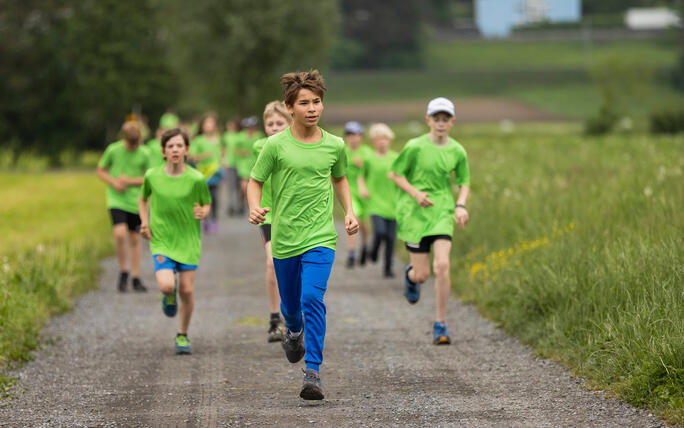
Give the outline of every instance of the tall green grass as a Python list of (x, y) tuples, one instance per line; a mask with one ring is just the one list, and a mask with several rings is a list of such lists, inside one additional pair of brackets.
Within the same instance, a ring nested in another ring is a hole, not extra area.
[(31, 352), (38, 344), (40, 329), (50, 316), (64, 312), (71, 307), (71, 298), (94, 286), (99, 272), (99, 259), (112, 252), (112, 242), (107, 238), (110, 230), (104, 198), (104, 185), (96, 179), (94, 173), (42, 173), (0, 174), (0, 219), (0, 234), (3, 238), (0, 250), (0, 391), (12, 381), (5, 373), (17, 363), (28, 360)]
[(576, 134), (492, 136), (467, 132), (461, 140), (468, 151), (472, 178), (472, 195), (468, 205), (472, 218), (465, 231), (455, 232), (452, 266), (454, 292), (463, 300), (475, 303), (484, 314), (536, 349), (539, 354), (566, 363), (577, 373), (635, 405), (650, 407), (672, 422), (684, 423), (684, 214), (684, 137), (649, 137), (636, 134), (589, 139)]

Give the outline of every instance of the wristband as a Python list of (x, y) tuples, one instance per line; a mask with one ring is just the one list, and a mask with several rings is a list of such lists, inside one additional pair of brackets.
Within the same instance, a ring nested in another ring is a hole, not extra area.
[(456, 204), (455, 207), (456, 208), (460, 207), (461, 208), (466, 209), (466, 208), (465, 204)]

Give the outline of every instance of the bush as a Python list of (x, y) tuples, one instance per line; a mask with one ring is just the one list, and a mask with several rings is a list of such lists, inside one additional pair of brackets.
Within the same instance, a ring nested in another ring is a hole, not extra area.
[(684, 132), (684, 109), (681, 110), (669, 111), (664, 111), (655, 113), (650, 116), (650, 129), (653, 134), (675, 134)]
[(590, 135), (604, 135), (612, 132), (616, 125), (618, 120), (618, 116), (611, 108), (604, 105), (601, 108), (597, 116), (587, 119), (585, 123), (585, 134)]

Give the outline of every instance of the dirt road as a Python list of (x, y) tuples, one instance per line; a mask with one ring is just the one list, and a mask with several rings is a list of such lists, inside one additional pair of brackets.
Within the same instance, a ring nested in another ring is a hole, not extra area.
[[(176, 357), (172, 346), (178, 319), (171, 320), (162, 315), (158, 292), (118, 294), (115, 289), (116, 271), (114, 259), (106, 260), (99, 289), (80, 298), (73, 312), (53, 320), (45, 330), (45, 338), (53, 343), (35, 354), (37, 358), (16, 373), (20, 377), (13, 400), (0, 403), (0, 426), (383, 426), (661, 426), (663, 422), (616, 400), (604, 398), (602, 394), (583, 390), (579, 382), (553, 363), (533, 357), (530, 351), (480, 317), (475, 309), (451, 302), (447, 319), (454, 344), (441, 347), (431, 346), (431, 323), (433, 311), (432, 282), (426, 285), (420, 302), (412, 307), (404, 300), (399, 280), (381, 280), (379, 265), (348, 271), (342, 266), (344, 250), (339, 252), (327, 293), (328, 323), (322, 378), (327, 398), (321, 402), (305, 402), (298, 397), (304, 363), (289, 365), (279, 344), (266, 344), (267, 310), (262, 271), (264, 257), (257, 229), (245, 221), (222, 219), (219, 235), (205, 237), (203, 255), (196, 285), (196, 308), (190, 334), (194, 355)], [(153, 287), (151, 257), (145, 254), (144, 280)]]

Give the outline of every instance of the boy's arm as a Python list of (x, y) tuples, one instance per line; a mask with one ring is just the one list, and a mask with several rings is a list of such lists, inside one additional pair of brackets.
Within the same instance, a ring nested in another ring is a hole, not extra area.
[(351, 199), (351, 194), (348, 182), (346, 176), (337, 177), (331, 176), (332, 182), (336, 197), (342, 205), (345, 212), (345, 228), (349, 236), (355, 234), (359, 229), (359, 225), (353, 211)]
[(397, 174), (394, 172), (390, 172), (388, 176), (393, 181), (397, 184), (397, 186), (407, 193), (412, 196), (421, 207), (429, 207), (433, 205), (432, 201), (428, 200), (428, 193), (419, 191), (419, 190), (412, 186), (406, 178)]
[(370, 197), (370, 195), (367, 188), (365, 179), (363, 175), (359, 175), (357, 178), (357, 183), (359, 191), (359, 195), (363, 198), (366, 199)]
[(264, 183), (255, 179), (250, 177), (247, 187), (247, 200), (250, 212), (248, 221), (253, 224), (260, 224), (265, 222), (265, 215), (270, 211), (270, 207), (260, 207)]
[(116, 191), (120, 193), (126, 190), (127, 185), (117, 178), (115, 178), (110, 175), (108, 170), (98, 165), (96, 169), (96, 175), (103, 181), (113, 187)]
[(151, 231), (149, 225), (149, 199), (145, 200), (141, 194), (138, 202), (139, 210), (139, 214), (141, 221), (141, 226), (140, 231), (141, 235), (147, 239), (151, 239)]
[(455, 213), (454, 212), (456, 223), (462, 231), (465, 227), (465, 225), (469, 219), (469, 215), (467, 210), (465, 208), (468, 196), (469, 196), (470, 186), (461, 186), (459, 192), (456, 204)]
[(144, 176), (136, 177), (129, 177), (123, 176), (122, 179), (123, 183), (127, 186), (142, 186), (144, 178)]
[(211, 204), (200, 205), (196, 202), (195, 201), (193, 208), (193, 212), (196, 220), (201, 220), (205, 218), (209, 215), (211, 208)]

